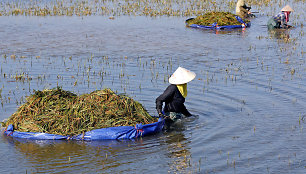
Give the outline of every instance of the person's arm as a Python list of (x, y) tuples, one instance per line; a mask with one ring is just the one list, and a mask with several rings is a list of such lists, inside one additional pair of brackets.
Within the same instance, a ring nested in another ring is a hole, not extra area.
[(187, 109), (184, 104), (181, 106), (181, 110), (182, 114), (186, 116), (187, 117), (193, 116), (192, 115)]
[(248, 11), (252, 8), (247, 6), (246, 5), (245, 3), (242, 7), (247, 10), (248, 10)]
[(162, 109), (163, 103), (164, 102), (168, 100), (172, 97), (173, 97), (175, 89), (174, 87), (176, 86), (173, 85), (169, 85), (163, 93), (164, 94), (162, 94), (157, 98), (156, 99), (156, 109), (159, 115), (162, 113)]
[(240, 11), (246, 14), (248, 14), (249, 10), (248, 10), (242, 6), (240, 7)]
[(287, 25), (286, 18), (285, 14), (282, 13), (280, 16), (280, 23), (281, 21), (280, 27), (283, 28), (287, 28)]

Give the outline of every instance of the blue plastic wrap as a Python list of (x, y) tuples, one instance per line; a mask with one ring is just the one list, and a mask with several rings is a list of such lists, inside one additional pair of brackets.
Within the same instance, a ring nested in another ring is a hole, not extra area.
[(164, 125), (164, 120), (160, 118), (157, 122), (150, 124), (143, 125), (138, 123), (135, 127), (131, 126), (126, 126), (112, 127), (92, 130), (72, 137), (53, 134), (44, 133), (30, 132), (24, 132), (14, 131), (13, 125), (9, 125), (5, 131), (4, 132), (5, 135), (17, 138), (22, 138), (34, 140), (83, 140), (87, 141), (96, 140), (105, 140), (128, 139), (134, 139), (138, 137), (142, 137), (148, 135), (155, 134), (162, 131), (162, 129)]
[[(238, 16), (235, 16), (237, 20), (237, 21), (241, 23), (241, 25), (234, 25), (220, 26), (216, 23), (211, 24), (210, 26), (206, 26), (194, 24), (188, 25), (187, 23), (187, 26), (193, 28), (208, 29), (228, 29), (243, 28), (249, 27), (252, 25), (249, 23), (244, 23), (242, 19)], [(192, 18), (188, 19), (187, 18), (186, 22), (189, 20), (194, 19)]]
[(3, 132), (8, 136), (10, 136), (18, 138), (34, 139), (38, 140), (42, 139), (47, 140), (60, 140), (67, 139), (67, 136), (58, 135), (45, 133), (29, 132), (24, 132), (14, 131), (13, 125), (9, 125), (5, 131)]

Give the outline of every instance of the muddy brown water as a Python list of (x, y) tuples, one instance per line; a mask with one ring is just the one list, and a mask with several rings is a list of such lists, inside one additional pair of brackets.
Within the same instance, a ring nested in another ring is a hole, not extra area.
[(152, 115), (156, 115), (155, 100), (168, 85), (167, 79), (180, 65), (197, 73), (197, 78), (188, 84), (188, 94), (185, 105), (194, 116), (179, 123), (170, 131), (136, 140), (80, 142), (70, 141), (31, 141), (0, 136), (0, 146), (2, 159), (0, 163), (0, 173), (176, 173), (304, 173), (306, 168), (306, 137), (305, 132), (306, 114), (305, 110), (306, 102), (305, 28), (299, 24), (305, 20), (305, 14), (298, 8), (295, 14), (301, 14), (300, 18), (292, 17), (297, 24), (295, 28), (289, 30), (269, 32), (265, 26), (268, 16), (258, 15), (252, 22), (252, 26), (244, 30), (222, 31), (199, 30), (185, 27), (185, 17), (167, 17), (119, 16), (113, 20), (103, 16), (75, 17), (48, 17), (4, 16), (0, 17), (0, 60), (1, 66), (0, 91), (0, 120), (7, 119), (34, 89), (39, 90), (61, 86), (65, 89), (81, 94), (108, 87), (121, 93), (125, 93), (142, 103)]

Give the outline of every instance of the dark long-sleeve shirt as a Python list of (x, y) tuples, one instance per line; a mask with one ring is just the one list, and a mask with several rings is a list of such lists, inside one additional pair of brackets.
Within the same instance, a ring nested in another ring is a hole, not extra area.
[(163, 102), (165, 102), (165, 106), (163, 111), (166, 113), (167, 112), (172, 112), (181, 113), (185, 115), (186, 116), (191, 116), (191, 115), (184, 105), (185, 99), (181, 94), (176, 85), (172, 84), (166, 88), (166, 89), (163, 94), (160, 95), (156, 100), (156, 108), (158, 112), (162, 111)]

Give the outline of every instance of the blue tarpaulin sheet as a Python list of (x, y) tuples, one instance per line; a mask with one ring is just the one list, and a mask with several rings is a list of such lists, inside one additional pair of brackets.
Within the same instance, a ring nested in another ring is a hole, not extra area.
[[(216, 23), (214, 23), (208, 26), (199, 25), (195, 24), (188, 25), (186, 26), (194, 28), (207, 29), (228, 29), (243, 28), (250, 27), (251, 24), (249, 23), (244, 23), (242, 19), (238, 16), (235, 16), (237, 20), (237, 21), (241, 23), (241, 25), (232, 25), (224, 26), (220, 26)], [(186, 21), (193, 19), (194, 18), (189, 18), (191, 19), (187, 19)]]
[(74, 136), (65, 136), (53, 134), (34, 132), (24, 132), (14, 131), (13, 125), (9, 125), (5, 131), (4, 132), (5, 135), (18, 138), (22, 138), (36, 140), (83, 140), (87, 141), (96, 140), (105, 140), (128, 139), (133, 139), (144, 136), (154, 134), (161, 132), (164, 125), (164, 121), (161, 117), (157, 122), (149, 124), (144, 124), (146, 125), (138, 124), (134, 126), (136, 127), (130, 126), (124, 126), (96, 129)]

